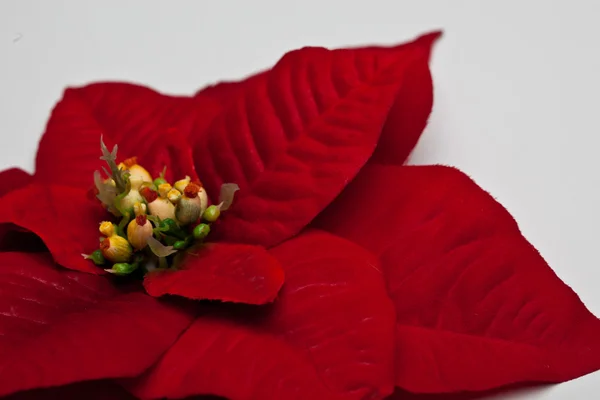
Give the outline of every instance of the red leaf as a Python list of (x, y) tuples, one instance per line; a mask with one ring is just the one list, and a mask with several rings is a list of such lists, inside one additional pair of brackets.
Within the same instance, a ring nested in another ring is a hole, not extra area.
[(372, 256), (356, 245), (324, 233), (313, 232), (299, 236), (272, 250), (272, 255), (280, 261), (286, 273), (286, 281), (279, 298), (273, 305), (256, 308), (236, 305), (228, 315), (222, 307), (216, 308), (197, 319), (193, 325), (150, 371), (131, 385), (132, 392), (144, 398), (173, 397), (177, 398), (195, 394), (214, 394), (237, 400), (250, 399), (309, 399), (320, 400), (381, 398), (393, 391), (393, 306), (385, 293), (381, 273)]
[(50, 259), (46, 256), (17, 253), (1, 253), (0, 258), (0, 363), (0, 396), (24, 390), (62, 385), (84, 380), (136, 376), (150, 366), (172, 344), (191, 321), (191, 315), (141, 293), (119, 294), (104, 277), (56, 269), (52, 267)]
[[(390, 153), (402, 160), (414, 145), (430, 109), (431, 90), (427, 59), (432, 39), (438, 34), (430, 34), (404, 45), (387, 48), (348, 49), (329, 51), (318, 48), (307, 48), (287, 54), (272, 70), (256, 74), (240, 82), (225, 82), (203, 89), (192, 98), (166, 96), (144, 87), (123, 83), (99, 83), (66, 91), (62, 100), (54, 109), (41, 142), (36, 163), (36, 177), (45, 182), (85, 188), (91, 188), (93, 172), (103, 166), (99, 158), (99, 138), (102, 133), (108, 146), (119, 143), (121, 159), (134, 156), (156, 176), (166, 164), (168, 180), (195, 174), (188, 148), (184, 143), (187, 137), (195, 150), (196, 165), (202, 167), (202, 180), (207, 182), (213, 198), (219, 191), (220, 184), (228, 181), (242, 184), (238, 203), (222, 224), (221, 235), (229, 240), (272, 245), (296, 233), (335, 197), (366, 161), (373, 151), (390, 110), (399, 116), (388, 118), (383, 138)], [(392, 137), (389, 127), (406, 131), (406, 139)], [(389, 162), (387, 152), (377, 151), (376, 159)]]
[(205, 97), (192, 98), (165, 96), (145, 87), (122, 83), (98, 83), (78, 88), (71, 88), (66, 90), (61, 101), (55, 106), (39, 146), (36, 162), (36, 178), (44, 182), (86, 188), (93, 186), (92, 173), (105, 165), (100, 158), (100, 138), (101, 134), (110, 150), (115, 143), (119, 145), (119, 160), (137, 155), (141, 164), (156, 177), (166, 164), (168, 180), (180, 179), (187, 175), (195, 177), (191, 151), (185, 140), (196, 124), (207, 125), (201, 118), (211, 119), (215, 116), (191, 112), (195, 110), (209, 110), (214, 101)]
[(411, 52), (422, 52), (420, 56), (405, 73), (410, 77), (404, 83), (388, 116), (375, 152), (369, 161), (378, 163), (400, 165), (404, 163), (416, 145), (426, 125), (433, 106), (433, 84), (429, 66), (429, 58), (432, 45), (435, 40), (441, 36), (441, 32), (434, 32), (423, 36), (404, 47), (404, 51)]
[(459, 170), (440, 166), (418, 167), (385, 167), (371, 166), (364, 169), (360, 176), (326, 212), (318, 224), (364, 246), (379, 256), (385, 272), (389, 294), (396, 305), (397, 317), (397, 385), (412, 392), (446, 392), (483, 390), (519, 382), (558, 382), (575, 378), (600, 368), (600, 322), (586, 308), (575, 293), (558, 278), (538, 253), (521, 234), (514, 220), (506, 210)]
[[(11, 224), (0, 225), (0, 251), (23, 250), (29, 251), (34, 250), (40, 250), (40, 246), (44, 250), (36, 236), (25, 230), (17, 227)], [(31, 182), (33, 178), (30, 174), (23, 170), (18, 168), (11, 168), (0, 172), (0, 197), (26, 186)]]
[(244, 96), (244, 92), (253, 86), (255, 81), (263, 78), (260, 77), (268, 72), (257, 73), (239, 81), (222, 81), (212, 85), (203, 88), (195, 94), (195, 101), (200, 104), (195, 120), (195, 124), (187, 135), (188, 141), (192, 149), (197, 146), (203, 144), (204, 136), (213, 121), (219, 114), (225, 110), (241, 96)]
[(147, 274), (144, 280), (144, 285), (148, 293), (153, 296), (160, 296), (166, 294), (177, 295), (192, 299), (207, 300), (216, 300), (252, 304), (264, 304), (274, 300), (284, 280), (284, 274), (278, 261), (270, 255), (264, 248), (256, 246), (232, 244), (216, 244), (207, 245), (185, 257), (182, 261), (180, 269), (153, 272)]
[(56, 262), (67, 268), (95, 274), (101, 274), (105, 272), (90, 261), (83, 258), (82, 254), (89, 254), (98, 248), (98, 225), (107, 218), (108, 214), (98, 203), (87, 199), (85, 190), (62, 186), (52, 186), (37, 184), (32, 184), (22, 189), (14, 191), (0, 199), (0, 223), (11, 223), (34, 233), (42, 239), (52, 254)]
[[(306, 48), (286, 54), (271, 71), (253, 76), (241, 89), (225, 85), (223, 90), (238, 95), (213, 122), (194, 147), (194, 161), (209, 194), (214, 196), (224, 182), (236, 182), (241, 189), (232, 208), (228, 211), (215, 233), (221, 238), (231, 241), (271, 246), (296, 234), (307, 224), (338, 194), (368, 160), (374, 150), (387, 117), (403, 88), (412, 78), (415, 69), (428, 67), (423, 61), (425, 54), (422, 46), (395, 46), (377, 52), (373, 48), (332, 50), (320, 48)], [(220, 93), (218, 89), (212, 89), (216, 99)]]
[[(414, 62), (406, 71), (407, 78), (402, 85), (386, 121), (375, 152), (370, 160), (378, 163), (399, 165), (403, 163), (417, 143), (426, 125), (433, 103), (433, 83), (429, 68), (429, 58), (433, 42), (441, 36), (441, 32), (437, 31), (422, 36), (413, 41), (400, 46), (388, 47), (375, 46), (356, 48), (365, 54), (369, 51), (373, 52), (373, 57), (381, 57), (387, 55), (398, 58), (400, 52), (405, 52), (409, 55), (415, 52), (421, 52), (421, 57), (416, 58)], [(233, 81), (221, 82), (203, 89), (196, 95), (211, 97), (224, 108), (231, 104), (234, 99), (253, 85), (255, 81), (262, 79), (270, 71), (265, 71), (248, 77), (240, 81)]]
[(0, 197), (12, 191), (20, 188), (29, 184), (32, 178), (30, 174), (23, 170), (18, 168), (11, 168), (0, 172)]

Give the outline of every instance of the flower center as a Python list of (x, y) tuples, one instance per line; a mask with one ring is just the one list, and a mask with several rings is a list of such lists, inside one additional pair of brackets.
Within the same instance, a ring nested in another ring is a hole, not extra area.
[(164, 178), (164, 171), (154, 179), (148, 171), (138, 163), (137, 157), (131, 157), (117, 165), (117, 146), (110, 152), (101, 139), (102, 158), (108, 165), (110, 173), (104, 177), (97, 170), (94, 174), (94, 180), (97, 191), (96, 197), (117, 221), (99, 221), (100, 225), (99, 230), (102, 235), (98, 249), (85, 257), (107, 271), (117, 275), (127, 275), (139, 270), (144, 273), (157, 268), (169, 268), (178, 262), (177, 254), (191, 252), (202, 245), (210, 232), (211, 225), (231, 203), (233, 192), (229, 190), (221, 193), (231, 193), (230, 198), (221, 201), (219, 205), (208, 206), (207, 194), (199, 181), (192, 182), (189, 175), (171, 184)]

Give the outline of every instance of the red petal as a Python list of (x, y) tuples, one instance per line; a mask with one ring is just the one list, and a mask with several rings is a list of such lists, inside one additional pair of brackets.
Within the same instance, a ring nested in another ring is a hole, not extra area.
[(221, 306), (199, 318), (152, 370), (135, 383), (132, 389), (137, 395), (146, 398), (173, 397), (177, 398), (195, 394), (214, 394), (233, 399), (307, 399), (320, 400), (381, 398), (393, 391), (393, 336), (394, 316), (393, 307), (385, 292), (381, 274), (374, 258), (358, 246), (327, 234), (309, 232), (272, 250), (272, 255), (280, 261), (286, 273), (286, 281), (279, 298), (273, 305), (256, 308), (237, 305), (226, 314)]
[[(196, 125), (202, 123), (203, 114), (191, 111), (204, 109), (215, 101), (203, 97), (198, 99), (166, 96), (144, 87), (123, 83), (99, 83), (77, 88), (66, 89), (62, 100), (55, 106), (39, 146), (36, 162), (36, 177), (45, 182), (87, 188), (93, 186), (92, 173), (105, 165), (100, 159), (100, 138), (101, 134), (110, 150), (115, 143), (119, 145), (119, 160), (138, 155), (141, 163), (155, 176), (167, 165), (168, 179), (180, 179), (187, 175), (194, 176), (191, 154), (186, 138)], [(207, 116), (209, 121), (214, 116)]]
[(256, 246), (233, 244), (218, 244), (208, 244), (192, 254), (188, 254), (182, 262), (180, 269), (175, 271), (171, 270), (148, 273), (144, 280), (144, 285), (148, 293), (153, 296), (159, 296), (167, 294), (177, 295), (192, 299), (209, 300), (216, 300), (252, 304), (264, 304), (274, 300), (283, 283), (284, 277), (283, 271), (278, 261), (267, 252), (264, 248)]
[[(407, 77), (402, 85), (386, 121), (376, 150), (372, 157), (373, 162), (399, 165), (403, 163), (417, 143), (425, 127), (433, 105), (433, 83), (429, 68), (429, 58), (433, 42), (441, 36), (441, 32), (437, 31), (424, 35), (414, 41), (401, 46), (389, 47), (365, 47), (356, 49), (363, 52), (372, 51), (375, 57), (380, 57), (386, 53), (392, 57), (398, 57), (401, 50), (409, 54), (416, 52), (421, 52), (421, 57), (417, 58), (406, 72)], [(230, 105), (235, 98), (252, 86), (253, 82), (264, 78), (269, 71), (265, 71), (253, 75), (240, 81), (226, 81), (205, 88), (198, 92), (197, 96), (206, 96), (212, 98), (224, 108)]]
[(306, 48), (286, 54), (272, 70), (254, 77), (244, 84), (243, 90), (232, 90), (239, 95), (214, 121), (194, 147), (194, 160), (209, 194), (214, 196), (224, 182), (235, 182), (241, 188), (232, 208), (225, 214), (215, 234), (229, 241), (271, 246), (297, 233), (317, 215), (351, 180), (373, 153), (386, 119), (403, 88), (412, 78), (415, 68), (427, 68), (422, 47), (414, 45), (390, 48), (383, 51), (369, 49), (347, 49), (330, 51), (322, 48)]
[(241, 81), (223, 81), (199, 90), (195, 95), (195, 101), (199, 104), (194, 126), (190, 129), (187, 138), (191, 148), (202, 145), (204, 137), (213, 121), (219, 114), (225, 110), (249, 89), (254, 85), (254, 81), (260, 79), (266, 72), (255, 74)]
[[(36, 236), (25, 230), (17, 227), (11, 224), (0, 225), (0, 251), (36, 251), (40, 250), (45, 251), (45, 247)], [(21, 169), (17, 168), (11, 168), (0, 172), (0, 197), (26, 186), (33, 180), (33, 176)]]
[(420, 51), (421, 55), (406, 72), (408, 77), (404, 83), (389, 114), (382, 132), (377, 148), (370, 161), (378, 163), (400, 165), (404, 163), (416, 145), (426, 125), (433, 106), (433, 84), (429, 66), (429, 58), (432, 45), (435, 40), (440, 37), (441, 32), (434, 32), (421, 37), (404, 48), (406, 52)]
[(20, 188), (29, 184), (32, 178), (30, 174), (23, 170), (18, 168), (11, 168), (0, 172), (0, 197), (12, 191)]
[(89, 254), (98, 248), (99, 242), (99, 235), (98, 228), (100, 223), (107, 218), (108, 214), (98, 203), (87, 199), (85, 190), (68, 187), (33, 184), (22, 189), (14, 191), (0, 199), (0, 224), (11, 223), (35, 233), (43, 240), (57, 263), (67, 268), (97, 274), (105, 273), (102, 269), (97, 267), (90, 261), (83, 258), (82, 254)]
[(379, 256), (386, 275), (388, 290), (397, 310), (397, 385), (413, 392), (445, 392), (482, 390), (519, 382), (558, 382), (575, 378), (600, 368), (600, 321), (586, 309), (575, 293), (558, 278), (538, 253), (520, 233), (516, 223), (506, 210), (465, 175), (454, 169), (439, 166), (419, 167), (370, 167), (364, 169), (360, 176), (325, 213), (319, 224), (366, 247)]
[(190, 322), (191, 316), (184, 312), (140, 293), (119, 294), (104, 277), (56, 269), (51, 266), (51, 260), (46, 256), (17, 253), (1, 253), (0, 258), (0, 375), (0, 396), (23, 390), (68, 384), (84, 380), (136, 376), (150, 366), (171, 345)]

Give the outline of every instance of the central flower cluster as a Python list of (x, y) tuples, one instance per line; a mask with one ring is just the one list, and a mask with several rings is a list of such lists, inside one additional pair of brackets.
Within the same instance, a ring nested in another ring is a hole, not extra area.
[(177, 253), (191, 250), (202, 244), (210, 232), (212, 224), (219, 218), (221, 211), (229, 207), (233, 199), (233, 195), (238, 188), (236, 184), (224, 184), (221, 193), (221, 202), (217, 205), (208, 206), (208, 195), (199, 181), (194, 181), (188, 176), (171, 184), (165, 179), (165, 168), (158, 178), (153, 179), (150, 173), (134, 157), (117, 164), (117, 145), (110, 153), (101, 140), (102, 159), (108, 164), (109, 170), (104, 169), (106, 178), (97, 170), (94, 175), (96, 197), (111, 214), (119, 220), (115, 222), (107, 221), (101, 222), (99, 228), (101, 235), (99, 248), (85, 257), (99, 266), (108, 267), (106, 271), (119, 275), (128, 275), (141, 268), (146, 272), (159, 268), (163, 269), (175, 266), (178, 260)]

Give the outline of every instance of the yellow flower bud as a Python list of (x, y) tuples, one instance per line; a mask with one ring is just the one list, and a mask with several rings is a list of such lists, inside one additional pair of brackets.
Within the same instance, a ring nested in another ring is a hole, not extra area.
[(185, 178), (176, 182), (175, 181), (174, 188), (176, 189), (180, 192), (183, 193), (187, 185), (190, 183), (191, 179), (189, 176), (186, 176)]
[(123, 162), (118, 165), (119, 168), (126, 171), (130, 174), (130, 178), (132, 177), (140, 179), (143, 182), (152, 182), (152, 178), (149, 172), (143, 167), (137, 163), (137, 157), (133, 157), (123, 161)]
[(114, 224), (108, 221), (103, 221), (100, 225), (99, 230), (101, 234), (108, 237), (113, 236), (115, 232)]
[(100, 245), (100, 249), (104, 257), (114, 263), (128, 262), (131, 257), (132, 253), (132, 249), (128, 241), (124, 238), (115, 234), (111, 236), (106, 238), (102, 241)]
[(180, 201), (181, 197), (181, 192), (176, 189), (171, 189), (167, 194), (167, 199), (173, 203), (177, 203)]
[(161, 198), (167, 198), (169, 192), (171, 191), (172, 187), (169, 183), (163, 183), (165, 184), (160, 184), (157, 189), (158, 189), (158, 193)]
[(147, 210), (146, 204), (138, 201), (138, 202), (135, 203), (133, 207), (134, 213), (137, 216), (141, 215), (145, 215)]
[(133, 176), (139, 177), (141, 179), (145, 182), (153, 182), (152, 178), (150, 174), (145, 168), (140, 165), (134, 165), (128, 169), (128, 172)]
[(153, 235), (153, 230), (151, 222), (146, 219), (148, 218), (144, 215), (138, 215), (135, 219), (130, 222), (127, 228), (127, 236), (130, 244), (137, 250), (144, 249), (142, 248), (146, 247), (148, 238)]

